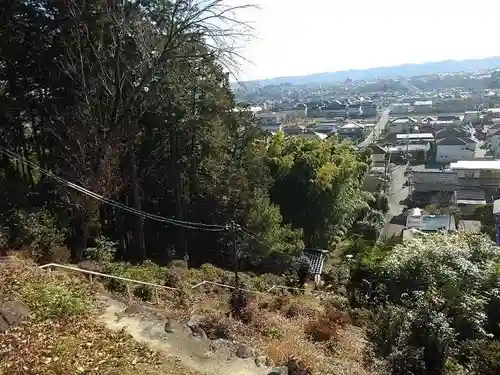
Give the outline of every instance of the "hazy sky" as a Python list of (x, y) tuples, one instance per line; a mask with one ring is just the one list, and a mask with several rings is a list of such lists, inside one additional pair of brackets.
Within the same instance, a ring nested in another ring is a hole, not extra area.
[[(500, 55), (500, 0), (288, 0), (249, 0), (260, 6), (259, 10), (245, 11), (242, 17), (253, 22), (255, 38), (243, 47), (243, 54), (250, 62), (242, 64), (240, 79), (244, 80), (362, 68), (393, 65), (404, 63), (483, 57)], [(229, 0), (233, 3), (240, 3), (245, 0)]]

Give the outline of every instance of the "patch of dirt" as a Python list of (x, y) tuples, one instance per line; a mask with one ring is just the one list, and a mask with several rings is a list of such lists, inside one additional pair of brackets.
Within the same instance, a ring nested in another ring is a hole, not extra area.
[[(107, 328), (116, 331), (127, 331), (135, 340), (146, 343), (155, 349), (171, 357), (177, 358), (185, 365), (200, 372), (212, 375), (265, 375), (271, 372), (270, 368), (256, 366), (253, 358), (242, 359), (235, 356), (233, 348), (227, 345), (214, 346), (211, 340), (201, 338), (193, 336), (190, 327), (171, 320), (171, 333), (165, 332), (165, 321), (160, 319), (153, 315), (134, 315), (122, 314), (129, 307), (124, 303), (109, 297), (107, 303), (99, 319)], [(134, 307), (132, 311), (138, 309)]]
[(19, 325), (23, 320), (29, 316), (30, 312), (27, 306), (20, 302), (7, 302), (0, 305), (0, 333), (4, 333), (11, 327)]

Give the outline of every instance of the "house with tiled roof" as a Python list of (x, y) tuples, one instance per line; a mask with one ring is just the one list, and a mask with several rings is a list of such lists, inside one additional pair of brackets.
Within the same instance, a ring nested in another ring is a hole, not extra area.
[(450, 137), (446, 137), (436, 141), (436, 162), (441, 163), (449, 163), (458, 161), (463, 160), (470, 160), (474, 159), (475, 151), (477, 146), (475, 141), (470, 138)]

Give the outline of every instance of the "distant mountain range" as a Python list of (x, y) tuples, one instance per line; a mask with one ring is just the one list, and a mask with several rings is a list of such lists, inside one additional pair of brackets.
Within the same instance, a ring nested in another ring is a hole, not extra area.
[(279, 77), (261, 80), (244, 82), (251, 86), (255, 84), (264, 85), (278, 85), (287, 83), (295, 85), (308, 84), (322, 84), (338, 82), (343, 82), (348, 78), (352, 80), (366, 80), (402, 77), (409, 77), (429, 74), (465, 72), (475, 70), (484, 70), (500, 68), (500, 57), (487, 57), (489, 58), (461, 60), (447, 60), (436, 62), (430, 62), (418, 64), (408, 64), (386, 67), (378, 67), (366, 69), (356, 69), (333, 72), (321, 73), (299, 76)]

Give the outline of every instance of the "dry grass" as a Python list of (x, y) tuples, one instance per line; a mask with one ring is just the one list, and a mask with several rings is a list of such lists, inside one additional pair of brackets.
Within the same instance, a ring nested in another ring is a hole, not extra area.
[[(247, 325), (230, 316), (229, 293), (208, 293), (194, 298), (200, 303), (196, 307), (196, 313), (205, 312), (206, 316), (202, 326), (210, 339), (223, 338), (245, 342), (273, 360), (276, 365), (286, 365), (290, 358), (297, 358), (301, 365), (315, 373), (367, 375), (372, 373), (369, 365), (364, 359), (367, 355), (367, 347), (362, 330), (351, 325), (348, 314), (338, 310), (329, 303), (325, 303), (313, 296), (283, 296), (277, 297), (266, 295), (252, 296), (247, 307), (251, 317)], [(325, 326), (328, 331), (325, 337), (318, 340), (314, 335), (323, 332)]]
[(171, 374), (192, 375), (197, 373), (180, 365), (176, 360), (163, 358), (156, 352), (145, 345), (137, 342), (129, 335), (122, 332), (113, 332), (96, 323), (95, 309), (98, 305), (91, 297), (96, 291), (87, 289), (78, 277), (66, 275), (51, 275), (26, 262), (0, 262), (0, 300), (13, 300), (23, 302), (31, 309), (31, 317), (25, 324), (10, 329), (7, 333), (0, 335), (0, 351), (2, 358), (0, 362), (0, 374), (13, 375), (41, 374), (48, 375), (72, 374), (133, 375), (139, 373), (149, 375)]
[[(291, 357), (296, 358), (302, 367), (320, 374), (367, 375), (373, 373), (370, 364), (366, 362), (368, 347), (362, 330), (351, 325), (347, 316), (336, 301), (323, 301), (313, 296), (290, 296), (252, 295), (245, 310), (248, 320), (245, 324), (231, 315), (230, 294), (226, 289), (204, 287), (196, 290), (184, 289), (182, 293), (161, 290), (162, 305), (157, 307), (167, 315), (180, 321), (185, 321), (193, 314), (204, 315), (202, 326), (210, 339), (223, 338), (246, 343), (273, 360), (276, 365), (286, 365)], [(76, 320), (64, 319), (51, 328), (52, 319), (37, 324), (31, 323), (0, 338), (0, 345), (11, 345), (23, 354), (22, 358), (13, 350), (7, 353), (8, 368), (0, 364), (0, 373), (16, 375), (27, 374), (24, 368), (37, 369), (30, 373), (51, 374), (78, 374), (79, 369), (98, 369), (89, 373), (130, 375), (137, 373), (152, 375), (173, 373), (181, 375), (193, 373), (171, 360), (160, 359), (156, 353), (135, 342), (126, 334), (110, 332), (92, 322), (92, 315), (83, 318), (80, 314)], [(0, 283), (0, 294), (21, 297), (26, 296), (25, 290), (26, 280), (41, 280), (49, 286), (54, 277), (31, 267), (22, 266), (15, 270), (6, 270), (0, 263), (0, 279), (6, 277), (7, 283)], [(72, 275), (56, 279), (71, 291), (69, 301), (75, 298), (90, 300), (88, 290), (82, 287), (82, 276)], [(61, 347), (66, 349), (55, 355), (53, 351)], [(81, 353), (82, 358), (69, 354), (76, 352)], [(39, 310), (36, 304), (31, 303), (30, 307)], [(215, 270), (209, 269), (204, 272), (219, 273)]]

